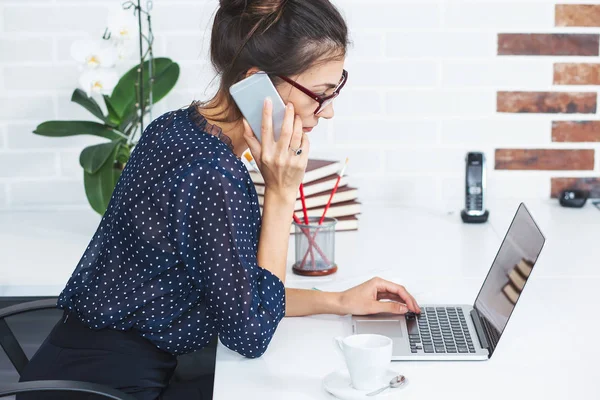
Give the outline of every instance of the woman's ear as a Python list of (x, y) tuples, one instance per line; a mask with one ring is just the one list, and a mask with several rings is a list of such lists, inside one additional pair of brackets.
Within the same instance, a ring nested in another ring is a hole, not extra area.
[(247, 71), (245, 75), (245, 79), (246, 78), (250, 76), (261, 70), (258, 67), (254, 66), (247, 70)]

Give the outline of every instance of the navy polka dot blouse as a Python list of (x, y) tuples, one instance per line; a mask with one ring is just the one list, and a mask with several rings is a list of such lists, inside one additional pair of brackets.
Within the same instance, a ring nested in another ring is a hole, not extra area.
[(193, 102), (189, 107), (166, 113), (153, 121), (144, 131), (114, 190), (108, 208), (87, 248), (58, 300), (58, 307), (74, 311), (85, 324), (94, 329), (109, 327), (120, 330), (135, 329), (159, 348), (173, 354), (188, 353), (206, 346), (215, 334), (225, 346), (247, 357), (256, 358), (264, 353), (278, 324), (285, 314), (285, 291), (283, 283), (274, 275), (256, 264), (261, 218), (257, 194), (245, 165), (233, 153), (230, 141), (216, 125), (212, 125), (197, 111), (197, 102)]

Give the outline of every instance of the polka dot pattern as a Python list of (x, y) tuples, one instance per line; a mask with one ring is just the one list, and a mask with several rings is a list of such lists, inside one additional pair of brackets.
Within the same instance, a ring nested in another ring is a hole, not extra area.
[(87, 248), (58, 300), (59, 307), (76, 312), (81, 320), (91, 328), (135, 329), (159, 348), (173, 354), (184, 354), (205, 347), (216, 334), (223, 344), (246, 357), (255, 358), (263, 354), (285, 312), (285, 289), (280, 279), (257, 264), (258, 241), (261, 225), (261, 218), (257, 194), (245, 165), (234, 154), (227, 137), (204, 119), (193, 102), (189, 107), (166, 113), (154, 120), (145, 130), (134, 150), (115, 188), (107, 210)]

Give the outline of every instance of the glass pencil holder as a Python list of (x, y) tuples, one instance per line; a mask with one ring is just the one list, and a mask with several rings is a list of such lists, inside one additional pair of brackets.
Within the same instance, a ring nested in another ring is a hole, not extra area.
[(325, 218), (320, 226), (319, 223), (320, 217), (311, 217), (308, 224), (300, 224), (293, 222), (295, 229), (295, 261), (292, 268), (293, 272), (299, 275), (312, 276), (323, 276), (332, 274), (337, 271), (337, 266), (334, 259), (335, 253), (335, 228), (338, 221), (334, 218)]

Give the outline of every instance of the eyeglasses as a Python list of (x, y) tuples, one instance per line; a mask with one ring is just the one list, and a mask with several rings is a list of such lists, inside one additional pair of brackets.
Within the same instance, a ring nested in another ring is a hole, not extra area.
[(322, 96), (317, 94), (301, 85), (295, 82), (289, 78), (284, 76), (278, 75), (277, 76), (303, 92), (320, 104), (317, 107), (314, 112), (314, 115), (318, 115), (322, 111), (338, 96), (341, 90), (347, 81), (348, 77), (348, 73), (344, 68), (341, 79), (334, 89), (333, 93), (329, 95)]

